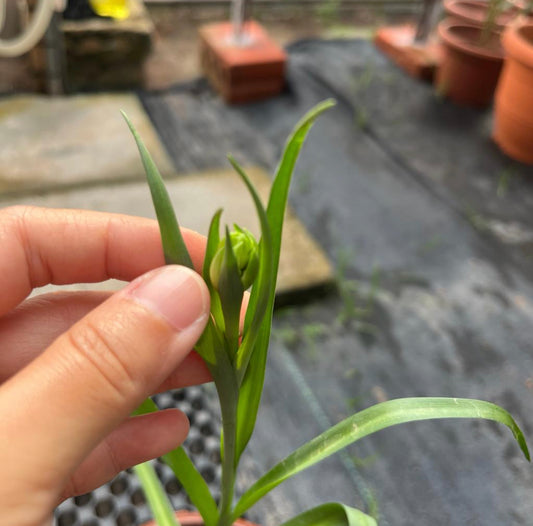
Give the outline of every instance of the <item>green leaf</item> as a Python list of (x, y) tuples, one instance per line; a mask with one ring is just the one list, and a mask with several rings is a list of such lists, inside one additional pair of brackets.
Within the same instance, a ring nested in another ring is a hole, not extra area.
[(218, 519), (218, 513), (215, 502), (212, 497), (205, 481), (192, 462), (183, 448), (179, 447), (166, 454), (162, 457), (166, 464), (170, 467), (185, 490), (187, 495), (202, 517), (204, 522), (205, 526), (215, 526)]
[(122, 110), (122, 114), (132, 133), (137, 145), (145, 171), (159, 225), (165, 260), (166, 264), (177, 264), (186, 266), (192, 269), (193, 265), (181, 233), (168, 192), (161, 176), (151, 156), (133, 125), (125, 113)]
[(327, 503), (307, 511), (282, 524), (281, 526), (378, 526), (375, 519), (359, 510), (337, 503)]
[(154, 516), (155, 521), (158, 526), (179, 526), (175, 513), (161, 484), (154, 469), (150, 463), (146, 462), (133, 467), (136, 475), (137, 475), (141, 483), (148, 502)]
[(518, 443), (526, 458), (530, 460), (529, 452), (522, 432), (509, 413), (497, 405), (479, 400), (448, 398), (407, 398), (393, 400), (372, 406), (342, 421), (301, 447), (275, 466), (255, 483), (241, 498), (235, 509), (235, 516), (241, 515), (267, 493), (286, 479), (313, 465), (350, 444), (374, 432), (399, 424), (414, 421), (448, 418), (479, 418), (496, 421), (509, 427)]
[[(335, 100), (329, 99), (320, 103), (310, 110), (300, 121), (296, 126), (292, 134), (289, 138), (275, 176), (270, 195), (267, 212), (272, 233), (274, 255), (279, 253), (281, 246), (281, 239), (283, 224), (283, 220), (285, 212), (291, 178), (301, 149), (307, 135), (318, 116), (336, 104)], [(277, 269), (278, 265), (276, 263), (275, 270), (277, 276)]]
[(204, 361), (208, 367), (208, 368), (215, 367), (220, 357), (221, 350), (226, 353), (223, 339), (223, 335), (214, 322), (213, 316), (208, 319), (207, 325), (200, 338), (197, 342), (194, 348)]
[[(185, 490), (191, 501), (201, 515), (206, 526), (215, 526), (218, 519), (218, 512), (216, 504), (205, 481), (185, 452), (180, 446), (163, 456), (163, 460), (169, 465)], [(157, 405), (148, 397), (133, 414), (138, 415), (150, 413), (158, 411)]]
[(202, 274), (203, 278), (207, 285), (210, 292), (211, 302), (211, 313), (215, 320), (217, 326), (220, 331), (224, 331), (225, 329), (224, 318), (220, 301), (220, 297), (217, 290), (214, 288), (210, 278), (210, 269), (211, 263), (218, 248), (220, 240), (219, 232), (222, 209), (219, 209), (214, 215), (211, 221), (208, 234), (206, 249)]
[(223, 209), (218, 209), (212, 218), (209, 228), (203, 267), (202, 276), (208, 287), (212, 286), (210, 278), (210, 269), (211, 263), (216, 252), (220, 241), (219, 230), (220, 220)]
[(225, 247), (221, 273), (219, 278), (218, 289), (222, 310), (224, 315), (225, 331), (225, 336), (228, 343), (230, 354), (230, 361), (234, 359), (233, 353), (237, 353), (239, 334), (240, 313), (244, 291), (239, 270), (233, 249), (230, 236), (229, 230), (226, 226)]
[[(277, 276), (281, 246), (282, 229), (291, 178), (298, 156), (306, 136), (315, 120), (320, 114), (336, 104), (333, 100), (328, 100), (319, 104), (309, 111), (297, 125), (288, 140), (274, 179), (266, 212), (272, 238), (272, 271), (269, 295), (265, 316), (255, 341), (253, 358), (248, 365), (241, 387), (238, 407), (237, 430), (237, 459), (242, 454), (252, 434), (254, 428), (263, 388), (267, 354), (270, 337)], [(252, 291), (250, 301), (245, 320), (245, 334), (253, 321), (253, 314), (259, 300), (259, 294)]]
[(247, 368), (262, 324), (269, 304), (270, 293), (274, 279), (272, 275), (274, 264), (272, 254), (272, 240), (270, 228), (266, 212), (254, 187), (246, 173), (233, 157), (228, 156), (230, 162), (244, 182), (253, 200), (260, 223), (261, 230), (259, 274), (253, 287), (247, 314), (250, 312), (249, 322), (243, 333), (243, 340), (240, 346), (236, 364), (239, 374), (239, 379), (241, 382)]

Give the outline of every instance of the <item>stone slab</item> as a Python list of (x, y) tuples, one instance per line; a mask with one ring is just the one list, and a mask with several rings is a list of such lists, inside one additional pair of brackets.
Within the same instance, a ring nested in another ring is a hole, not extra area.
[(124, 110), (137, 128), (163, 174), (169, 174), (175, 170), (155, 130), (136, 96), (131, 94), (104, 94), (66, 97), (16, 96), (0, 99), (0, 193), (36, 190), (66, 186), (129, 179), (144, 179), (144, 173), (134, 141), (119, 111)]
[[(176, 214), (181, 225), (206, 234), (213, 214), (219, 207), (225, 209), (221, 220), (231, 226), (236, 223), (251, 230), (255, 235), (259, 236), (259, 227), (253, 203), (242, 182), (232, 170), (221, 170), (174, 178), (167, 181), (167, 186), (176, 210)], [(318, 288), (327, 287), (333, 281), (333, 271), (328, 259), (291, 210), (288, 210), (283, 234), (277, 293), (280, 298)], [(91, 188), (71, 190), (40, 196), (32, 196), (6, 201), (1, 205), (28, 204), (47, 207), (80, 208), (155, 218), (148, 188), (144, 182), (101, 186)], [(258, 168), (249, 168), (248, 173), (262, 199), (266, 203), (271, 181), (264, 171)], [(122, 286), (121, 282), (113, 281), (102, 284), (97, 288), (115, 289)], [(92, 285), (72, 288), (96, 288)], [(47, 292), (53, 288), (47, 287)]]

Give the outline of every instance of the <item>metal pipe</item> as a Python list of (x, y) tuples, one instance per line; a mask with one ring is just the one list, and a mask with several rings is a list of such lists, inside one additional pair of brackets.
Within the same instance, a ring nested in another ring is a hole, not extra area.
[(231, 18), (233, 29), (232, 39), (234, 44), (244, 46), (249, 43), (249, 39), (245, 32), (245, 24), (249, 17), (250, 12), (251, 0), (232, 0), (231, 5)]

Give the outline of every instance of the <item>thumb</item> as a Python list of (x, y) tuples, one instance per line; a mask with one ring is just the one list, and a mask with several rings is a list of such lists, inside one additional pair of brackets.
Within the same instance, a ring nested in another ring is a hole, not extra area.
[(36, 474), (42, 474), (44, 484), (60, 484), (102, 439), (132, 412), (179, 364), (192, 348), (204, 329), (209, 313), (209, 292), (199, 275), (184, 267), (166, 266), (140, 277), (87, 315), (56, 340), (45, 352), (0, 388), (0, 420), (9, 431), (0, 433), (0, 455), (3, 467), (14, 473), (19, 481), (35, 481)]

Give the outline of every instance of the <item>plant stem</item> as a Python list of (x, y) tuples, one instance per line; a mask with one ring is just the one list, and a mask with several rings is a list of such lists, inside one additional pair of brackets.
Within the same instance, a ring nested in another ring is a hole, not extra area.
[(224, 384), (223, 389), (219, 390), (219, 395), (221, 407), (223, 434), (222, 477), (221, 484), (221, 498), (219, 506), (219, 518), (217, 526), (231, 526), (232, 510), (236, 472), (236, 422), (238, 395), (238, 389), (233, 382), (228, 382), (226, 377)]
[(159, 526), (180, 526), (177, 520), (173, 509), (159, 480), (153, 467), (149, 462), (145, 462), (134, 467), (134, 471), (140, 480), (150, 507), (154, 515), (155, 522)]

